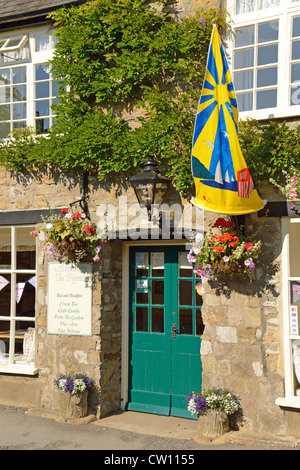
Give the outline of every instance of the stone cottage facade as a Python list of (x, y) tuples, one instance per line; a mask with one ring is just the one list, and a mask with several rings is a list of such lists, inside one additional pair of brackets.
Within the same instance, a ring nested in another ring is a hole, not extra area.
[[(169, 383), (161, 383), (170, 367), (164, 359), (170, 357), (170, 342), (157, 345), (157, 337), (167, 329), (179, 343), (173, 352), (176, 362), (172, 366), (177, 392), (173, 413), (177, 416), (189, 416), (182, 405), (182, 397), (191, 390), (183, 390), (182, 382), (197, 388), (199, 376), (203, 387), (225, 387), (237, 393), (241, 399), (242, 413), (236, 426), (249, 433), (263, 433), (271, 437), (300, 436), (300, 385), (296, 378), (292, 353), (294, 343), (300, 339), (300, 330), (290, 334), (291, 307), (298, 307), (299, 300), (291, 304), (290, 284), (300, 282), (300, 257), (298, 253), (300, 220), (287, 201), (267, 183), (258, 188), (267, 210), (245, 216), (244, 221), (247, 231), (261, 229), (262, 259), (254, 281), (250, 284), (242, 280), (225, 283), (207, 282), (201, 303), (192, 289), (195, 279), (186, 260), (189, 237), (183, 228), (196, 229), (202, 227), (203, 217), (171, 187), (164, 201), (171, 210), (178, 207), (185, 218), (180, 236), (175, 236), (171, 229), (166, 235), (159, 231), (151, 238), (151, 225), (134, 225), (136, 214), (130, 213), (129, 208), (137, 202), (133, 189), (123, 188), (120, 180), (109, 181), (109, 191), (91, 174), (86, 182), (76, 173), (47, 173), (16, 175), (0, 168), (0, 279), (1, 283), (0, 342), (0, 404), (58, 410), (58, 403), (52, 382), (62, 373), (78, 371), (86, 374), (96, 382), (96, 389), (90, 396), (90, 411), (99, 419), (119, 409), (133, 409), (148, 413), (169, 414), (170, 396), (164, 392)], [(36, 239), (29, 234), (39, 228), (50, 207), (59, 212), (62, 207), (80, 208), (79, 202), (85, 192), (89, 193), (89, 212), (99, 226), (113, 211), (117, 221), (107, 243), (103, 243), (99, 262), (86, 261), (92, 270), (91, 304), (79, 312), (91, 323), (88, 332), (79, 325), (76, 334), (59, 333), (59, 320), (54, 318), (57, 313), (49, 310), (49, 301), (63, 294), (64, 278), (54, 286), (51, 280), (53, 260), (43, 248), (44, 240), (42, 232)], [(19, 36), (36, 32), (40, 49), (48, 61), (50, 47), (44, 49), (46, 14), (55, 7), (82, 2), (47, 1), (47, 9), (42, 1), (1, 3), (0, 34), (7, 37), (17, 29)], [(300, 113), (300, 104), (296, 102), (286, 116), (274, 105), (274, 116), (266, 115), (259, 104), (272, 99), (278, 83), (268, 84), (259, 90), (243, 82), (242, 70), (236, 69), (238, 89), (241, 95), (241, 117), (257, 115), (258, 119), (285, 118), (296, 126)], [(256, 7), (252, 1), (253, 21), (228, 0), (227, 6), (239, 28), (249, 28), (261, 21), (255, 17)], [(182, 14), (189, 15), (203, 6), (219, 6), (221, 2), (179, 0), (178, 7)], [(282, 11), (279, 0), (275, 6), (278, 17), (300, 18), (300, 2), (291, 2), (288, 11)], [(34, 329), (34, 359), (24, 353), (24, 333)], [(156, 356), (151, 358), (149, 343), (146, 349), (137, 332), (155, 335)], [(151, 374), (161, 380), (156, 391), (145, 396), (145, 383)], [(42, 126), (51, 125), (52, 115), (40, 119)], [(188, 360), (191, 365), (187, 376), (180, 375)], [(260, 91), (265, 92), (253, 102), (251, 96)], [(214, 214), (205, 214), (204, 223), (214, 218)], [(300, 33), (290, 33), (295, 43)], [(245, 46), (236, 49), (240, 58)], [(179, 336), (188, 338), (184, 345)], [(299, 23), (294, 19), (294, 32)], [(129, 233), (129, 227), (139, 228)], [(296, 67), (298, 58), (290, 65)], [(56, 320), (49, 330), (50, 321)]]

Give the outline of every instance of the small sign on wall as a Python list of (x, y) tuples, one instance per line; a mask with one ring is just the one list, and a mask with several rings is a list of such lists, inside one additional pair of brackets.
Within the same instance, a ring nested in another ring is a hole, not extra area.
[(47, 320), (47, 330), (48, 334), (76, 335), (82, 335), (86, 336), (92, 334), (92, 263), (80, 263), (76, 265), (61, 263), (49, 263), (48, 270), (48, 297)]
[(290, 323), (291, 335), (299, 335), (298, 322), (298, 307), (296, 306), (290, 306)]

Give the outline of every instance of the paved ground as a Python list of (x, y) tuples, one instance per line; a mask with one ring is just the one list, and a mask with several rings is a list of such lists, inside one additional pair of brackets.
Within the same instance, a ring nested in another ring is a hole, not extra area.
[[(98, 421), (90, 422), (84, 419), (75, 421), (57, 420), (55, 416), (45, 415), (38, 410), (27, 410), (19, 408), (4, 406), (0, 406), (0, 451), (7, 450), (101, 450), (100, 458), (104, 463), (125, 464), (132, 467), (138, 466), (138, 463), (157, 463), (156, 459), (170, 451), (179, 451), (178, 456), (173, 455), (167, 458), (174, 460), (164, 463), (198, 464), (200, 450), (300, 450), (300, 442), (288, 440), (268, 442), (240, 436), (237, 441), (237, 433), (229, 434), (225, 441), (211, 443), (207, 441), (199, 443), (194, 441), (196, 430), (197, 422), (180, 418), (164, 417), (131, 412), (121, 412)], [(123, 456), (127, 458), (136, 456), (137, 460), (118, 461)]]

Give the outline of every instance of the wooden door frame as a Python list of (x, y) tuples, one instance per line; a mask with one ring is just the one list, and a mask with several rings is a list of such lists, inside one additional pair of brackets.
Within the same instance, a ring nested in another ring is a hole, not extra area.
[(129, 378), (128, 374), (129, 364), (129, 289), (129, 248), (133, 246), (135, 247), (140, 246), (150, 247), (153, 246), (184, 246), (188, 250), (191, 245), (189, 241), (184, 239), (173, 240), (149, 240), (127, 241), (123, 241), (122, 254), (122, 338), (121, 361), (121, 409), (125, 410), (125, 406), (128, 400), (128, 386)]

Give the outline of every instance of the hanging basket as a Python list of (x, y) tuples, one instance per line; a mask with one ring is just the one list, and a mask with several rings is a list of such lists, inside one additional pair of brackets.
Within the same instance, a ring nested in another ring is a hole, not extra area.
[(236, 278), (239, 277), (244, 276), (244, 274), (239, 267), (239, 266), (238, 262), (231, 261), (230, 263), (226, 262), (225, 263), (223, 259), (220, 259), (212, 261), (211, 262), (212, 269), (215, 275), (221, 276), (232, 277)]

